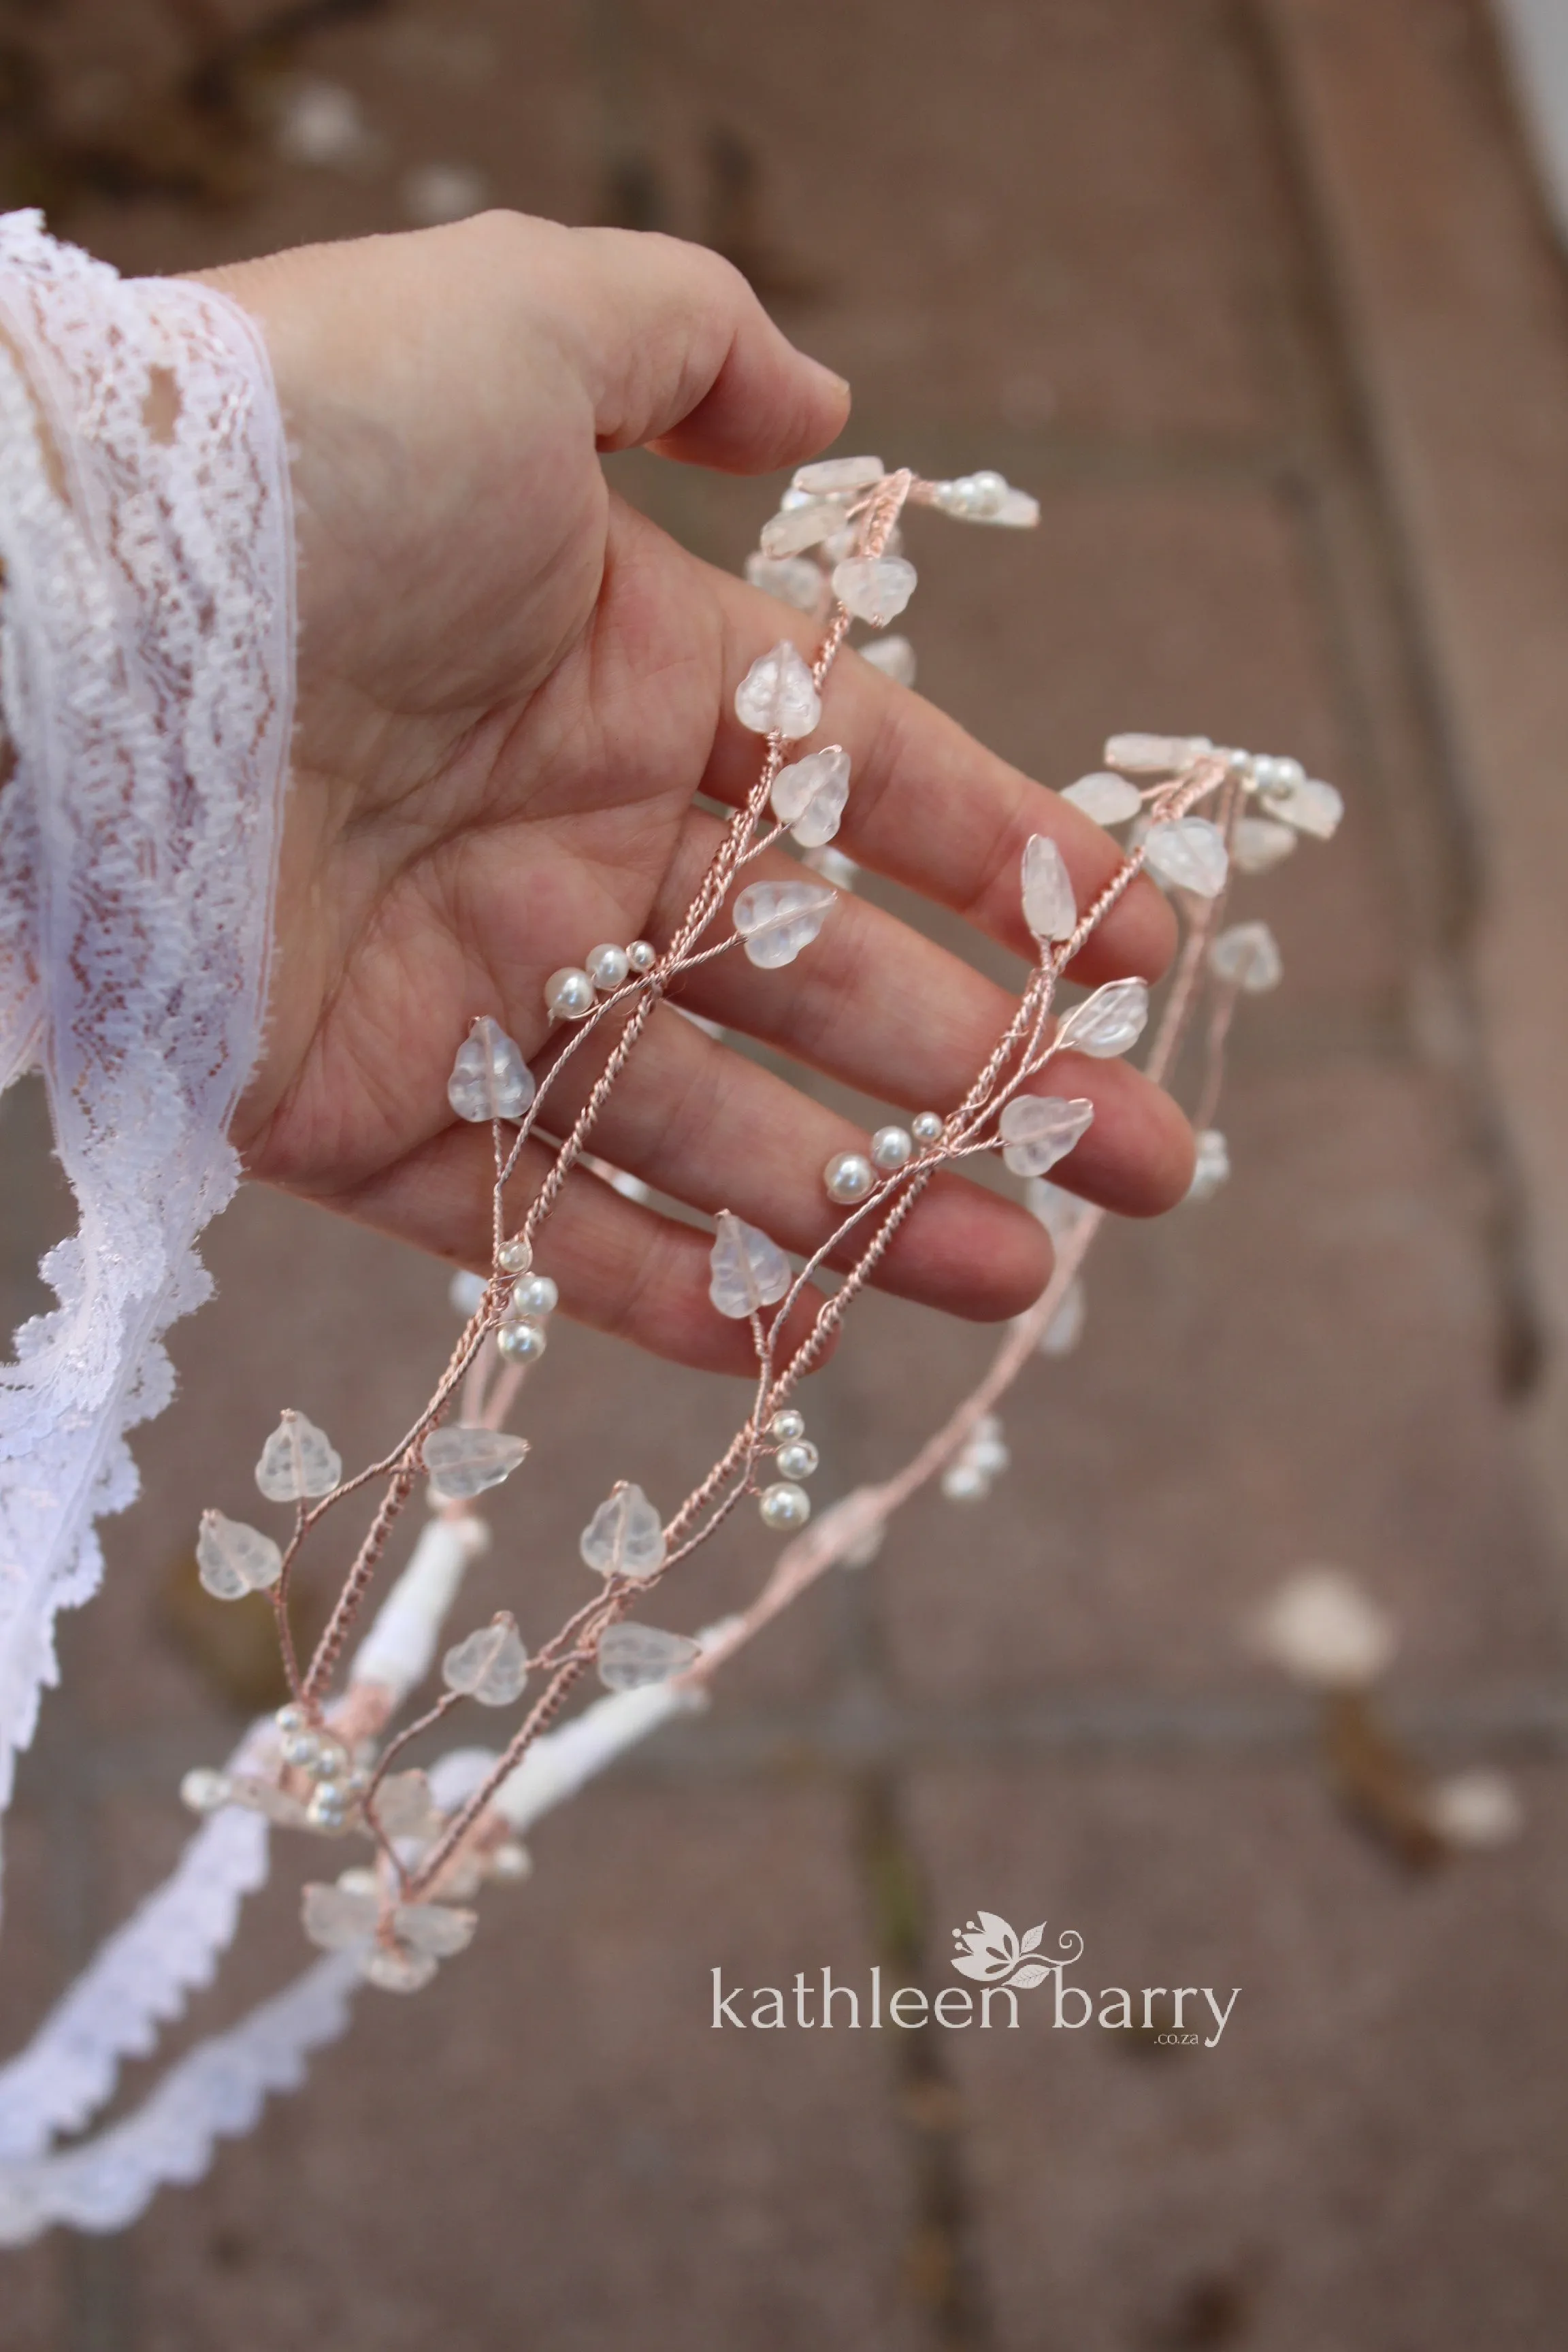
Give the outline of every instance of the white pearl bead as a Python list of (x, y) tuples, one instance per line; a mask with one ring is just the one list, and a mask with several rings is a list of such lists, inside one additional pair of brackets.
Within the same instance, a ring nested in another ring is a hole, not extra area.
[(504, 1883), (517, 1883), (531, 1875), (531, 1864), (526, 1849), (516, 1841), (508, 1841), (491, 1848), (485, 1858), (486, 1874), (493, 1880)]
[(595, 988), (607, 992), (617, 989), (626, 979), (630, 967), (627, 951), (614, 943), (604, 943), (594, 948), (586, 961), (586, 971)]
[(942, 1486), (944, 1496), (952, 1501), (971, 1501), (982, 1499), (989, 1493), (990, 1481), (984, 1472), (967, 1461), (960, 1461), (951, 1465), (942, 1475)]
[(1276, 757), (1274, 763), (1274, 780), (1277, 786), (1289, 789), (1299, 785), (1306, 781), (1306, 771), (1301, 762), (1292, 756)]
[(658, 951), (652, 944), (645, 940), (640, 940), (632, 941), (626, 951), (630, 968), (640, 974), (652, 969), (658, 959)]
[(510, 1362), (526, 1364), (535, 1361), (546, 1351), (547, 1337), (542, 1325), (530, 1318), (504, 1323), (497, 1336), (497, 1343), (500, 1352)]
[(549, 1316), (557, 1307), (559, 1297), (557, 1285), (550, 1276), (535, 1272), (529, 1272), (513, 1286), (510, 1308), (514, 1316), (541, 1318)]
[(903, 1167), (912, 1156), (914, 1147), (911, 1132), (895, 1124), (877, 1129), (872, 1138), (870, 1157), (878, 1168), (884, 1171), (895, 1171)]
[(300, 1730), (286, 1736), (281, 1743), (284, 1760), (292, 1767), (309, 1771), (316, 1768), (321, 1753), (321, 1743), (316, 1735), (309, 1730)]
[(776, 1457), (776, 1467), (784, 1479), (796, 1481), (811, 1476), (819, 1465), (818, 1448), (808, 1440), (800, 1439), (783, 1445)]
[(286, 1736), (305, 1729), (308, 1723), (308, 1717), (304, 1708), (295, 1704), (288, 1704), (278, 1710), (274, 1719), (279, 1733)]
[(526, 1275), (531, 1265), (531, 1244), (521, 1236), (503, 1243), (498, 1254), (498, 1263), (501, 1271), (513, 1275)]
[(343, 1791), (332, 1785), (320, 1785), (313, 1792), (305, 1811), (310, 1826), (331, 1833), (346, 1827), (350, 1810), (349, 1800)]
[(185, 1773), (180, 1783), (180, 1797), (184, 1805), (193, 1812), (203, 1814), (216, 1811), (226, 1802), (230, 1792), (230, 1784), (226, 1775), (207, 1768), (196, 1768)]
[(321, 1782), (342, 1782), (345, 1778), (350, 1765), (347, 1751), (337, 1741), (324, 1737), (319, 1743), (319, 1752), (312, 1769), (314, 1777)]
[(944, 1123), (941, 1115), (931, 1111), (922, 1111), (911, 1120), (911, 1133), (913, 1140), (922, 1146), (929, 1146), (939, 1140), (942, 1135)]
[(775, 1413), (768, 1424), (768, 1435), (779, 1444), (788, 1444), (804, 1436), (805, 1428), (805, 1417), (797, 1409), (786, 1408)]
[(576, 1020), (584, 1017), (593, 1008), (595, 994), (594, 983), (585, 971), (576, 968), (562, 968), (552, 974), (546, 983), (544, 994), (547, 1008), (553, 1017), (564, 1020)]
[(842, 1204), (853, 1204), (864, 1200), (873, 1188), (876, 1174), (869, 1160), (863, 1154), (850, 1151), (838, 1153), (827, 1163), (824, 1172), (825, 1186), (831, 1200)]
[(776, 1530), (791, 1529), (805, 1525), (810, 1517), (811, 1504), (806, 1491), (796, 1484), (776, 1483), (763, 1491), (759, 1503), (760, 1516), (768, 1527)]

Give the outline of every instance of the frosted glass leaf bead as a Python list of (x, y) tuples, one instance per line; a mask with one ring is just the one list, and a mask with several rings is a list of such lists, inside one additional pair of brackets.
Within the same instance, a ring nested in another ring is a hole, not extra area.
[(463, 1951), (472, 1940), (478, 1916), (471, 1911), (435, 1903), (398, 1905), (393, 1912), (392, 1927), (398, 1942), (411, 1950), (440, 1960)]
[(830, 845), (807, 850), (801, 862), (842, 891), (853, 890), (859, 870), (855, 862)]
[(984, 1498), (990, 1491), (990, 1479), (978, 1465), (962, 1459), (948, 1465), (942, 1474), (941, 1483), (942, 1493), (947, 1499), (957, 1502), (977, 1501)]
[(537, 1361), (545, 1351), (548, 1342), (547, 1333), (542, 1323), (532, 1318), (523, 1317), (504, 1323), (497, 1334), (497, 1346), (502, 1356), (510, 1363), (526, 1365)]
[(1186, 1197), (1189, 1201), (1201, 1202), (1212, 1197), (1230, 1178), (1230, 1163), (1226, 1139), (1221, 1131), (1211, 1129), (1200, 1131), (1195, 1139), (1194, 1171)]
[(1147, 983), (1136, 978), (1107, 982), (1066, 1015), (1058, 1033), (1057, 1045), (1100, 1058), (1110, 1058), (1127, 1051), (1141, 1036), (1148, 1017), (1149, 993)]
[(745, 577), (750, 584), (814, 618), (823, 615), (831, 597), (826, 577), (818, 564), (805, 555), (774, 559), (761, 553), (753, 553), (746, 559)]
[(701, 1654), (697, 1642), (643, 1624), (622, 1622), (608, 1627), (601, 1641), (597, 1659), (600, 1680), (611, 1690), (625, 1691), (660, 1684), (685, 1671)]
[(873, 1189), (877, 1172), (868, 1158), (859, 1152), (847, 1151), (833, 1156), (824, 1170), (824, 1183), (829, 1198), (840, 1205), (852, 1205), (864, 1200)]
[(843, 526), (843, 509), (830, 500), (813, 499), (780, 511), (763, 527), (760, 543), (763, 556), (775, 560), (795, 556), (819, 543)]
[(1260, 797), (1269, 813), (1300, 833), (1321, 840), (1331, 838), (1343, 815), (1343, 799), (1335, 787), (1321, 780), (1305, 778), (1280, 787), (1260, 789)]
[(794, 1442), (804, 1436), (805, 1429), (805, 1416), (795, 1409), (787, 1407), (774, 1414), (768, 1424), (767, 1435), (781, 1444)]
[(666, 1540), (659, 1515), (638, 1485), (626, 1483), (598, 1507), (580, 1539), (580, 1554), (586, 1567), (606, 1576), (620, 1574), (642, 1580), (653, 1575), (664, 1563)]
[(943, 1132), (944, 1122), (941, 1115), (931, 1111), (922, 1111), (915, 1116), (911, 1122), (911, 1133), (914, 1140), (922, 1147), (929, 1147), (940, 1141)]
[(816, 497), (868, 488), (884, 478), (885, 470), (881, 459), (871, 456), (854, 456), (815, 461), (797, 469), (792, 479), (794, 489)]
[(434, 1800), (426, 1772), (414, 1769), (386, 1777), (376, 1792), (375, 1808), (384, 1832), (391, 1837), (424, 1842), (437, 1836), (443, 1825), (443, 1817)]
[(1026, 1191), (1026, 1204), (1043, 1225), (1054, 1242), (1063, 1242), (1069, 1238), (1089, 1212), (1088, 1204), (1074, 1195), (1043, 1179), (1031, 1180)]
[(1295, 850), (1299, 837), (1291, 827), (1268, 817), (1242, 817), (1234, 824), (1231, 839), (1232, 858), (1238, 872), (1254, 877), (1269, 871)]
[(1214, 940), (1209, 955), (1210, 969), (1217, 980), (1249, 993), (1266, 992), (1279, 984), (1282, 977), (1282, 958), (1275, 937), (1267, 922), (1255, 920), (1227, 928)]
[(1068, 787), (1061, 796), (1102, 826), (1117, 825), (1140, 814), (1142, 798), (1137, 788), (1124, 776), (1102, 770), (1085, 775)]
[(740, 1321), (784, 1297), (793, 1277), (787, 1256), (768, 1235), (726, 1211), (719, 1213), (715, 1237), (710, 1253), (710, 1298), (721, 1314)]
[(733, 909), (734, 927), (744, 941), (745, 957), (759, 969), (774, 970), (789, 965), (817, 936), (838, 895), (829, 885), (802, 881), (766, 881), (750, 885), (735, 900)]
[(342, 1478), (342, 1460), (322, 1431), (302, 1414), (286, 1409), (277, 1430), (268, 1437), (256, 1469), (257, 1485), (266, 1499), (289, 1504), (332, 1493)]
[(1112, 735), (1103, 748), (1107, 765), (1131, 774), (1169, 775), (1180, 773), (1215, 748), (1206, 737), (1179, 737), (1132, 732)]
[(351, 1891), (341, 1885), (311, 1883), (302, 1889), (301, 1916), (305, 1933), (310, 1941), (326, 1951), (342, 1951), (364, 1943), (374, 1935), (378, 1915), (378, 1899), (374, 1892)]
[(545, 984), (544, 999), (547, 1009), (553, 1018), (569, 1021), (582, 1020), (592, 1010), (595, 1000), (595, 985), (587, 971), (580, 968), (565, 967), (552, 972)]
[(1068, 1287), (1057, 1309), (1047, 1324), (1038, 1344), (1038, 1352), (1048, 1358), (1065, 1357), (1076, 1348), (1082, 1335), (1087, 1316), (1087, 1295), (1083, 1283), (1076, 1278)]
[(1228, 870), (1228, 854), (1224, 835), (1216, 825), (1203, 817), (1190, 816), (1152, 824), (1145, 844), (1145, 861), (1149, 869), (1163, 882), (1212, 899), (1224, 887)]
[(586, 961), (585, 970), (596, 991), (609, 993), (619, 988), (626, 980), (630, 968), (628, 956), (625, 949), (614, 943), (602, 943), (592, 950)]
[(1038, 525), (1040, 510), (1037, 499), (1033, 495), (1010, 485), (994, 511), (972, 515), (969, 519), (991, 525), (1017, 529), (1034, 528)]
[(516, 1316), (546, 1317), (554, 1311), (559, 1303), (558, 1286), (550, 1276), (535, 1272), (528, 1272), (513, 1286), (509, 1310)]
[(801, 1437), (781, 1447), (776, 1456), (776, 1466), (782, 1478), (795, 1482), (813, 1476), (819, 1466), (818, 1448), (809, 1440)]
[(858, 648), (862, 658), (897, 683), (907, 688), (913, 688), (916, 679), (917, 667), (914, 650), (907, 637), (894, 633)]
[(906, 608), (919, 580), (914, 567), (906, 558), (885, 556), (878, 557), (852, 557), (837, 564), (831, 576), (834, 594), (854, 616), (880, 629)]
[(1022, 866), (1023, 911), (1030, 931), (1043, 942), (1062, 941), (1070, 937), (1078, 923), (1078, 909), (1067, 866), (1054, 840), (1034, 834), (1026, 845)]
[(438, 1962), (433, 1955), (416, 1953), (375, 1944), (362, 1958), (359, 1969), (366, 1980), (380, 1990), (406, 1994), (422, 1990), (437, 1973)]
[(1004, 1162), (1014, 1174), (1026, 1177), (1039, 1177), (1072, 1151), (1094, 1119), (1094, 1104), (1088, 1099), (1020, 1095), (1006, 1102), (998, 1125), (1004, 1144)]
[(456, 1055), (447, 1089), (449, 1105), (459, 1119), (485, 1124), (496, 1119), (521, 1120), (533, 1100), (536, 1084), (518, 1045), (489, 1015), (477, 1018)]
[(913, 1156), (914, 1140), (910, 1131), (895, 1124), (878, 1129), (872, 1136), (870, 1156), (875, 1167), (883, 1171), (892, 1172), (905, 1166)]
[(783, 1481), (768, 1486), (759, 1499), (760, 1515), (764, 1524), (775, 1531), (788, 1530), (803, 1527), (810, 1517), (811, 1508), (810, 1497), (803, 1487), (792, 1482)]
[(279, 1546), (271, 1538), (245, 1523), (234, 1521), (215, 1509), (203, 1514), (196, 1548), (199, 1579), (204, 1588), (216, 1599), (235, 1600), (248, 1592), (265, 1591), (276, 1584), (281, 1573), (282, 1557)]
[(489, 1626), (479, 1628), (446, 1652), (441, 1673), (447, 1688), (487, 1706), (510, 1706), (521, 1695), (527, 1679), (526, 1650), (510, 1612), (499, 1612)]
[(452, 1278), (448, 1291), (449, 1303), (454, 1310), (465, 1323), (479, 1310), (485, 1299), (488, 1285), (484, 1276), (460, 1269)]
[(788, 827), (796, 842), (806, 848), (824, 846), (837, 832), (847, 801), (850, 776), (850, 756), (841, 746), (829, 746), (782, 769), (773, 783), (771, 799), (773, 814)]
[(737, 689), (734, 707), (742, 724), (753, 731), (795, 740), (811, 733), (821, 718), (820, 698), (807, 665), (793, 643), (784, 639), (752, 663)]
[(503, 1482), (521, 1464), (529, 1451), (528, 1441), (509, 1433), (479, 1425), (453, 1424), (431, 1432), (424, 1441), (423, 1456), (433, 1487), (443, 1501), (466, 1501)]

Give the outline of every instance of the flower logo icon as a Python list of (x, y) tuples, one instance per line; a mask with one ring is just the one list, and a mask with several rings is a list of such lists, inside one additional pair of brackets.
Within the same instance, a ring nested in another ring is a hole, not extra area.
[(1029, 1990), (1080, 1955), (1084, 1946), (1077, 1930), (1068, 1930), (1058, 1939), (1064, 1957), (1047, 1961), (1031, 1958), (1042, 1944), (1047, 1922), (1029, 1928), (1022, 1937), (1000, 1916), (983, 1909), (964, 1928), (952, 1931), (960, 1949), (952, 1961), (956, 1972), (989, 1985)]

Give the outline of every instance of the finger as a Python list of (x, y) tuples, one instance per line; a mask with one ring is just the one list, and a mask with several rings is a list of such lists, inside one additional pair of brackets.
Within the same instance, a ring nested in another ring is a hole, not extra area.
[[(822, 725), (794, 756), (818, 743), (839, 742), (850, 752), (852, 776), (838, 845), (874, 871), (961, 915), (1004, 945), (1033, 960), (1037, 950), (1021, 914), (1021, 862), (1028, 837), (1037, 832), (1056, 841), (1067, 864), (1080, 912), (1090, 905), (1123, 862), (1123, 853), (1105, 832), (1076, 808), (982, 747), (955, 721), (852, 653), (840, 654), (826, 683)], [(809, 622), (740, 581), (714, 570), (709, 574), (723, 610), (728, 637), (720, 727), (704, 789), (732, 805), (743, 801), (758, 777), (762, 741), (733, 717), (733, 690), (752, 661), (782, 635), (790, 635), (809, 657), (816, 641)], [(1091, 936), (1072, 967), (1072, 978), (1089, 982), (1135, 973), (1154, 981), (1169, 965), (1177, 941), (1174, 917), (1161, 891), (1141, 875)]]
[[(823, 1171), (836, 1153), (868, 1150), (866, 1131), (663, 1007), (647, 1027), (591, 1130), (590, 1148), (674, 1198), (710, 1214), (727, 1207), (796, 1255), (813, 1255), (847, 1215), (826, 1194)], [(972, 1320), (997, 1320), (1020, 1312), (1036, 1299), (1050, 1274), (1051, 1251), (1039, 1223), (1016, 1203), (951, 1171), (933, 1179), (899, 1230), (873, 1277), (878, 1286)], [(549, 1088), (547, 1119), (552, 1132), (563, 1132), (590, 1092), (598, 1061), (576, 1055)], [(874, 1210), (848, 1231), (828, 1263), (846, 1269), (861, 1255), (880, 1217)]]
[[(753, 1376), (757, 1365), (750, 1326), (720, 1315), (708, 1296), (712, 1235), (624, 1197), (604, 1180), (578, 1168), (571, 1173), (542, 1239), (535, 1264), (558, 1284), (563, 1307), (574, 1318), (668, 1360), (705, 1371)], [(326, 1202), (331, 1207), (472, 1271), (488, 1272), (490, 1265), (493, 1162), (489, 1129), (454, 1124), (398, 1162)], [(805, 1339), (824, 1298), (810, 1288), (791, 1313), (778, 1354), (782, 1361)], [(536, 1192), (555, 1157), (545, 1146), (528, 1144), (515, 1181), (518, 1202)]]
[(736, 472), (765, 471), (795, 461), (832, 441), (847, 419), (850, 392), (841, 378), (796, 350), (773, 322), (739, 271), (710, 250), (668, 237), (606, 229), (563, 231), (569, 243), (549, 257), (556, 288), (552, 310), (558, 335), (575, 358), (593, 401), (599, 447), (611, 451), (651, 443), (667, 456)]
[[(1016, 1010), (1016, 998), (946, 950), (855, 893), (842, 891), (817, 937), (784, 973), (760, 970), (734, 949), (694, 971), (679, 983), (679, 1003), (906, 1112), (932, 1108), (945, 1115), (961, 1102)], [(1172, 1097), (1131, 1066), (1068, 1054), (1050, 1063), (1034, 1090), (1083, 1097), (1096, 1104), (1095, 1124), (1058, 1180), (1119, 1214), (1161, 1214), (1184, 1197), (1192, 1177), (1194, 1145), (1187, 1119)], [(719, 820), (693, 810), (666, 884), (671, 913), (685, 907), (718, 842)], [(746, 879), (800, 877), (798, 863), (774, 851), (746, 868)], [(697, 1195), (660, 1178), (653, 1181), (701, 1206)], [(864, 1137), (833, 1143), (825, 1151), (864, 1147)], [(710, 937), (721, 940), (731, 918), (721, 913)]]

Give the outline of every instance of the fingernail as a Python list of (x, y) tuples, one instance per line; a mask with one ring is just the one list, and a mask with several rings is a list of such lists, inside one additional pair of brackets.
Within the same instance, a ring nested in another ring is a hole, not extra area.
[(812, 364), (836, 389), (840, 395), (847, 400), (852, 399), (852, 387), (847, 380), (819, 361), (813, 360)]

